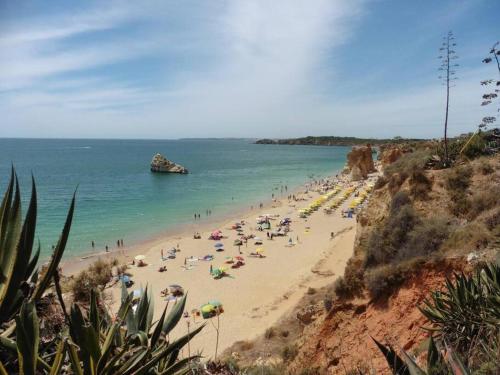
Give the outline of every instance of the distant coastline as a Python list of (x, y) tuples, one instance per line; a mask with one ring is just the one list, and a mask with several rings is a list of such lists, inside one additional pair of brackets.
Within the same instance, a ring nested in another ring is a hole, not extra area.
[(403, 143), (424, 141), (424, 139), (413, 139), (397, 137), (390, 139), (364, 138), (331, 136), (307, 136), (307, 137), (283, 139), (260, 139), (255, 142), (255, 144), (266, 144), (289, 145), (302, 145), (325, 146), (354, 146), (364, 144), (378, 145), (390, 143)]

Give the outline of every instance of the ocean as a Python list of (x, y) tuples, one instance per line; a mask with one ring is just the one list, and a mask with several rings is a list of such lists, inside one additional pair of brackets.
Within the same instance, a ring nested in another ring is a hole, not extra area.
[[(318, 178), (337, 173), (345, 163), (348, 147), (272, 145), (257, 145), (251, 140), (230, 139), (142, 140), (48, 139), (0, 139), (0, 187), (2, 194), (7, 187), (11, 165), (14, 164), (20, 183), (24, 210), (27, 206), (31, 188), (31, 173), (35, 177), (38, 195), (37, 237), (42, 245), (42, 257), (48, 257), (62, 229), (73, 192), (77, 189), (76, 209), (65, 257), (77, 256), (91, 251), (91, 241), (95, 241), (95, 251), (102, 251), (107, 244), (113, 250), (118, 239), (123, 239), (126, 245), (132, 245), (193, 222), (195, 213), (200, 213), (203, 223), (272, 199), (272, 193), (277, 197), (285, 195), (312, 178)], [(158, 151), (171, 160), (188, 168), (190, 173), (186, 175), (151, 173), (149, 168), (152, 157)], [(211, 218), (205, 215), (208, 209), (212, 212)], [(289, 191), (280, 190), (285, 184)]]

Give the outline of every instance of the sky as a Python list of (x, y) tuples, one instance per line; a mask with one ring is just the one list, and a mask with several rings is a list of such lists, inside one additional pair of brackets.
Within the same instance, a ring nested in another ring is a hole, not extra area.
[(449, 132), (453, 135), (475, 130), (482, 117), (493, 109), (480, 106), (483, 90), (478, 82), (498, 74), (492, 66), (480, 63), (500, 36), (500, 1), (496, 0), (272, 0), (185, 0), (181, 1), (159, 0), (124, 1), (0, 0), (0, 137), (85, 138), (132, 138), (163, 139), (221, 137), (284, 138), (311, 135), (333, 135), (383, 138), (396, 136), (433, 138), (442, 136), (444, 116), (445, 90), (438, 78), (439, 49), (443, 36), (451, 29), (456, 35), (459, 80), (451, 90)]

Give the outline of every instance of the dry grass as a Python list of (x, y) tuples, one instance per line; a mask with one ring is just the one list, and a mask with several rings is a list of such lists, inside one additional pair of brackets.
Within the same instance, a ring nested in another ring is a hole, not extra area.
[(473, 222), (459, 228), (450, 234), (449, 238), (444, 242), (441, 249), (446, 252), (457, 252), (459, 253), (468, 252), (486, 247), (493, 239), (492, 234), (483, 223)]

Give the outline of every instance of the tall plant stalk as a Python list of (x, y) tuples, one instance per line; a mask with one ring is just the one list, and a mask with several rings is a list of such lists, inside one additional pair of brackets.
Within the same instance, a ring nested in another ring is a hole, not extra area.
[(439, 70), (442, 73), (439, 77), (446, 87), (446, 105), (445, 112), (444, 135), (444, 149), (445, 147), (444, 163), (445, 167), (449, 165), (448, 138), (448, 122), (449, 114), (450, 92), (450, 88), (453, 87), (453, 82), (457, 79), (455, 76), (456, 72), (455, 68), (459, 66), (452, 61), (458, 58), (454, 49), (456, 45), (454, 36), (451, 30), (447, 35), (443, 38), (443, 42), (439, 50), (441, 54), (439, 57), (441, 64)]

